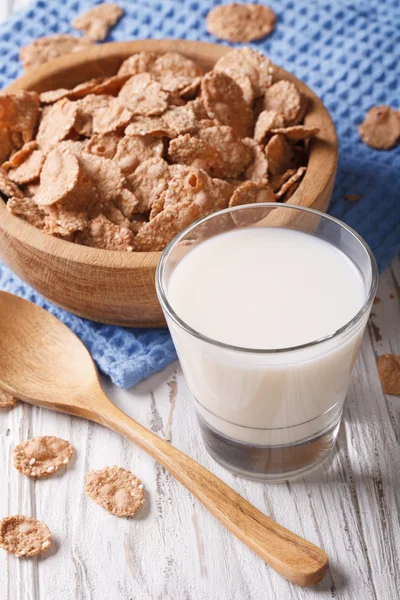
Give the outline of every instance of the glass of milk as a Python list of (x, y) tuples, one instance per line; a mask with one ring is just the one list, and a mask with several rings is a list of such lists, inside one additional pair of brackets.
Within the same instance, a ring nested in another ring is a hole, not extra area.
[(205, 446), (213, 458), (232, 472), (251, 479), (278, 481), (302, 474), (326, 458), (335, 445), (350, 377), (377, 287), (377, 267), (371, 251), (357, 233), (337, 219), (307, 208), (285, 204), (255, 204), (240, 206), (215, 213), (195, 223), (179, 234), (164, 251), (156, 275), (157, 291), (197, 413)]

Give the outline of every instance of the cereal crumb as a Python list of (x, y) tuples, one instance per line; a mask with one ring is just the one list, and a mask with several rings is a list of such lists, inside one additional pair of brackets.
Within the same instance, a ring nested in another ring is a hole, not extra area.
[(348, 202), (355, 202), (359, 200), (360, 200), (361, 196), (359, 194), (355, 194), (347, 193), (346, 192), (345, 197)]
[(17, 401), (17, 399), (13, 396), (7, 392), (4, 391), (0, 389), (0, 408), (9, 407), (11, 407), (15, 405)]
[(392, 395), (400, 395), (400, 356), (393, 354), (386, 354), (379, 357), (377, 363), (378, 371), (384, 393)]

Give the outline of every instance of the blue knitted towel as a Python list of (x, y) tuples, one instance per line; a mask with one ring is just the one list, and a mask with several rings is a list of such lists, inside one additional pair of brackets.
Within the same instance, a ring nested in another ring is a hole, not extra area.
[[(339, 169), (330, 212), (356, 229), (369, 242), (381, 270), (400, 249), (400, 221), (398, 216), (400, 193), (400, 148), (380, 153), (360, 143), (357, 127), (370, 107), (377, 104), (388, 104), (399, 109), (400, 95), (400, 0), (268, 0), (268, 5), (275, 10), (278, 18), (276, 30), (271, 36), (254, 44), (275, 62), (305, 81), (323, 100), (335, 121), (340, 141)], [(117, 386), (128, 387), (164, 367), (177, 357), (167, 330), (137, 330), (101, 325), (80, 319), (53, 306), (24, 284), (0, 263), (0, 288), (30, 299), (45, 307), (71, 327), (88, 347), (99, 367)], [(109, 40), (118, 41), (145, 38), (180, 38), (217, 42), (206, 30), (205, 17), (209, 9), (220, 2), (212, 0), (116, 0), (125, 10), (125, 15), (109, 36)], [(0, 27), (0, 88), (22, 73), (18, 58), (19, 48), (39, 36), (72, 31), (71, 22), (75, 16), (99, 2), (95, 0), (37, 0), (26, 10), (18, 13)], [(361, 200), (351, 204), (345, 200), (345, 193), (360, 194)]]

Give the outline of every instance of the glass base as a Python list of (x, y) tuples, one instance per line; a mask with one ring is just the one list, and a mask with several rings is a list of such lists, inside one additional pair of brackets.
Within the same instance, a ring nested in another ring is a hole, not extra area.
[(256, 446), (236, 441), (225, 436), (210, 427), (199, 414), (198, 419), (205, 446), (212, 458), (222, 466), (231, 472), (246, 479), (275, 483), (280, 482), (300, 476), (313, 469), (326, 459), (334, 447), (340, 425), (341, 416), (325, 430), (308, 439), (282, 446)]

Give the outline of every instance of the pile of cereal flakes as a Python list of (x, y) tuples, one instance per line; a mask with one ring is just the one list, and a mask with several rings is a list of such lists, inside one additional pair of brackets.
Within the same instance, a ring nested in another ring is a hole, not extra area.
[(79, 84), (73, 89), (56, 89), (39, 94), (29, 91), (0, 95), (0, 191), (9, 211), (50, 235), (87, 246), (112, 250), (141, 251), (160, 251), (181, 230), (199, 218), (228, 207), (256, 202), (287, 201), (298, 187), (307, 165), (307, 140), (319, 132), (302, 124), (307, 108), (306, 99), (291, 81), (283, 80), (273, 83), (273, 68), (267, 57), (247, 47), (232, 50), (218, 60), (212, 71), (206, 73), (190, 59), (177, 53), (156, 54), (142, 51), (124, 61), (117, 74), (105, 79), (95, 79)]

